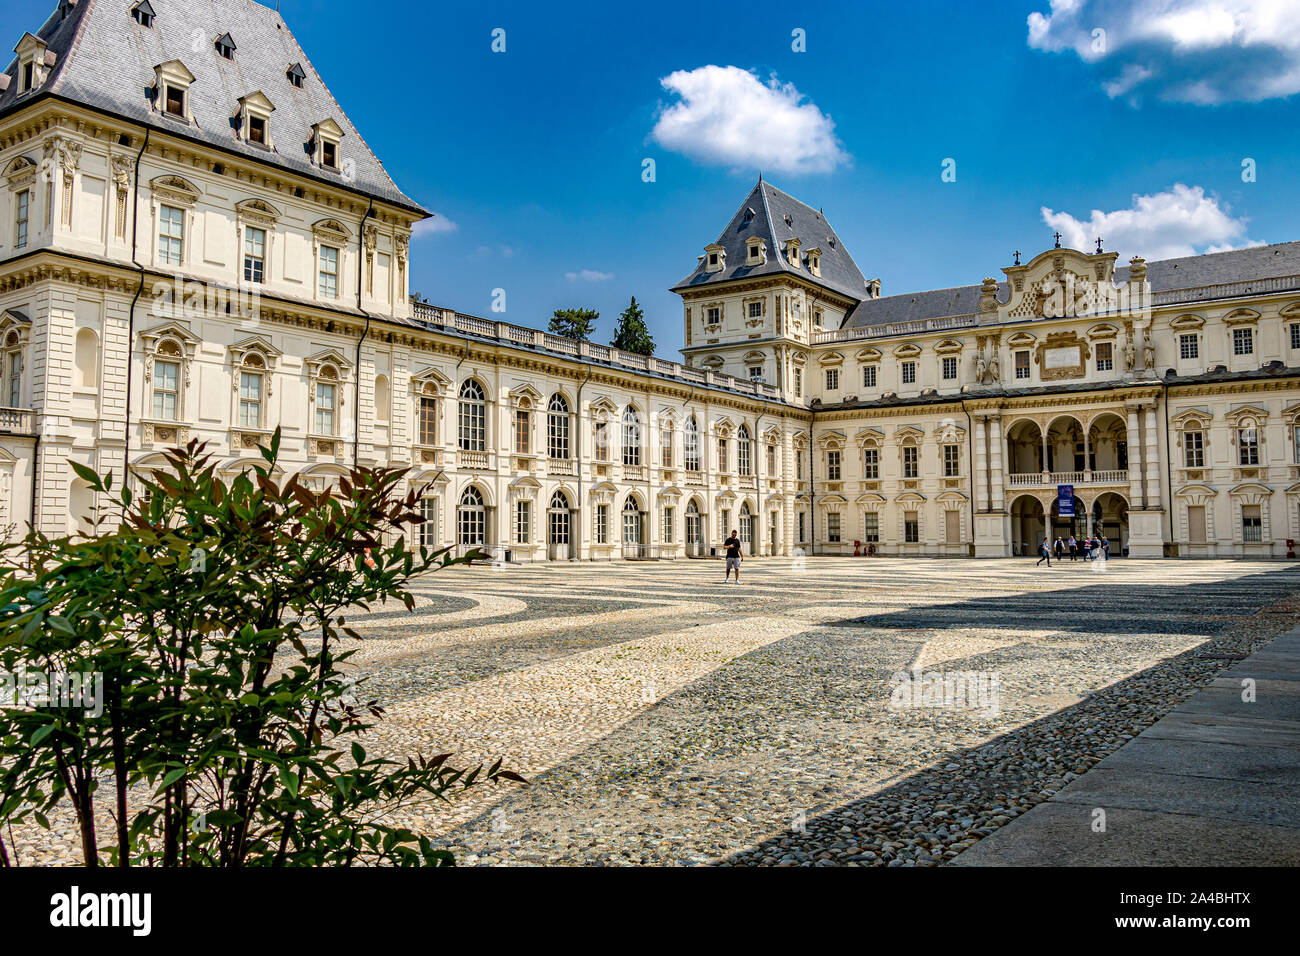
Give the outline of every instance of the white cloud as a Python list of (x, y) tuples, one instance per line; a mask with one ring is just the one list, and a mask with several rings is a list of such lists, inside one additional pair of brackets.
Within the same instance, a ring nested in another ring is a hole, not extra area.
[(1029, 47), (1050, 52), (1073, 52), (1086, 62), (1095, 64), (1103, 75), (1102, 87), (1112, 98), (1127, 96), (1136, 104), (1140, 95), (1149, 94), (1163, 100), (1204, 105), (1285, 97), (1300, 92), (1300, 4), (1290, 0), (1051, 0), (1049, 13), (1033, 12), (1027, 17)]
[(790, 173), (825, 173), (851, 160), (834, 134), (834, 123), (790, 83), (781, 83), (773, 73), (766, 85), (755, 74), (734, 66), (707, 65), (690, 71), (677, 71), (660, 80), (663, 88), (681, 99), (662, 110), (650, 135), (661, 146), (706, 163)]
[(457, 231), (459, 227), (454, 221), (435, 213), (432, 218), (419, 221), (412, 227), (412, 239), (424, 238), (432, 235)]
[(589, 269), (584, 269), (577, 272), (566, 272), (565, 275), (567, 280), (571, 282), (579, 281), (590, 282), (600, 282), (610, 280), (614, 278), (613, 274)]
[(1106, 212), (1094, 209), (1088, 219), (1080, 220), (1066, 212), (1042, 207), (1041, 214), (1048, 227), (1062, 234), (1062, 245), (1091, 252), (1098, 237), (1102, 237), (1105, 250), (1118, 252), (1121, 263), (1138, 254), (1150, 261), (1261, 244), (1245, 236), (1247, 219), (1231, 216), (1215, 197), (1206, 195), (1203, 188), (1176, 183), (1171, 190), (1149, 195), (1133, 195), (1130, 208)]

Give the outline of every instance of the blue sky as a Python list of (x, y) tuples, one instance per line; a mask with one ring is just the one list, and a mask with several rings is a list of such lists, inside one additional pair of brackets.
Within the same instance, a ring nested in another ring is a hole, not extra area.
[[(281, 11), (330, 88), (402, 188), (437, 214), (446, 227), (420, 233), (413, 247), (412, 286), (434, 303), (489, 315), (493, 288), (506, 289), (506, 320), (537, 327), (559, 306), (599, 309), (598, 340), (605, 341), (631, 294), (644, 305), (661, 355), (681, 345), (681, 302), (669, 291), (726, 223), (759, 174), (826, 213), (866, 276), (882, 278), (885, 294), (972, 283), (1050, 245), (1055, 227), (1080, 245), (1099, 234), (1126, 259), (1297, 239), (1300, 79), (1300, 4), (1247, 0), (1005, 0), (995, 2), (674, 4), (390, 3), (381, 6), (318, 0), (282, 0)], [(12, 41), (44, 20), (53, 0), (6, 0), (0, 21)], [(505, 53), (490, 49), (495, 28), (505, 29)], [(944, 182), (942, 162), (956, 160), (956, 182)], [(646, 157), (656, 163), (654, 183), (641, 180)], [(806, 52), (792, 50), (795, 29), (805, 31)], [(1245, 159), (1255, 162), (1255, 182), (1242, 181)]]

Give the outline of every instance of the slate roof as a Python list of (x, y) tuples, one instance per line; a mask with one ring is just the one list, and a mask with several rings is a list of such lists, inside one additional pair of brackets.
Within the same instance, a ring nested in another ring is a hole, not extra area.
[[(60, 5), (36, 34), (57, 57), (39, 92), (18, 96), (17, 57), (8, 65), (9, 87), (0, 94), (0, 114), (44, 95), (55, 95), (174, 135), (212, 145), (315, 179), (381, 199), (426, 216), (430, 214), (399, 189), (329, 91), (278, 12), (253, 0), (148, 0), (156, 15), (151, 28), (137, 24), (130, 14), (133, 0), (80, 0), (73, 5)], [(151, 107), (148, 92), (155, 82), (154, 66), (178, 59), (196, 76), (189, 95), (193, 125), (165, 119)], [(312, 125), (330, 117), (343, 129), (340, 160), (354, 164), (355, 177), (351, 183), (312, 164), (308, 148)], [(269, 151), (235, 136), (234, 118), (239, 110), (238, 98), (260, 90), (275, 105), (268, 126), (274, 149)], [(217, 39), (228, 32), (238, 46), (233, 60), (224, 59), (214, 47)], [(304, 88), (293, 87), (285, 73), (297, 62), (305, 73)], [(192, 33), (202, 31), (199, 50), (192, 50)]]
[[(740, 206), (716, 242), (726, 250), (725, 269), (711, 273), (706, 271), (707, 262), (701, 261), (694, 271), (671, 290), (680, 291), (757, 276), (789, 273), (857, 300), (865, 294), (865, 279), (834, 230), (820, 212), (760, 179)], [(786, 241), (792, 238), (800, 240), (801, 253), (820, 248), (820, 277), (815, 276), (805, 267), (793, 268), (782, 254)], [(756, 236), (767, 241), (767, 261), (761, 265), (747, 266), (747, 240)]]
[[(1164, 292), (1195, 287), (1300, 274), (1300, 240), (1251, 248), (1147, 262), (1147, 279), (1153, 292)], [(888, 296), (861, 301), (846, 319), (842, 327), (874, 326), (918, 320), (976, 313), (982, 286), (971, 285), (962, 287)], [(1115, 269), (1115, 283), (1128, 282), (1129, 267), (1125, 265)], [(999, 301), (1006, 302), (1008, 295), (1007, 282), (999, 284)]]

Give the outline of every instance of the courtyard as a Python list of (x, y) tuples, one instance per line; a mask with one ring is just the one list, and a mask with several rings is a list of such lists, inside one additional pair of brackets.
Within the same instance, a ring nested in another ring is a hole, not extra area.
[(460, 760), (501, 758), (530, 784), (476, 787), (452, 803), (412, 807), (403, 819), (469, 864), (933, 865), (947, 861), (1057, 791), (1170, 710), (1227, 665), (1293, 625), (1300, 610), (1300, 569), (1278, 562), (1112, 560), (1035, 566), (1033, 560), (908, 560), (808, 557), (746, 560), (741, 584), (723, 584), (721, 561), (632, 562), (457, 568), (440, 571), (418, 586), (416, 611), (382, 610), (353, 620), (364, 638), (355, 657), (363, 699), (378, 698), (389, 711), (370, 745), (392, 755), (456, 751)]

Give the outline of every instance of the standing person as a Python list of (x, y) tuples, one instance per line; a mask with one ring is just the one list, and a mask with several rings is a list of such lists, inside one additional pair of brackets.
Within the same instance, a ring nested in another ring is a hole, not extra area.
[(1045, 537), (1040, 544), (1039, 548), (1040, 558), (1036, 563), (1036, 567), (1042, 564), (1045, 559), (1049, 568), (1051, 567), (1051, 549)]
[(1075, 536), (1071, 534), (1068, 540), (1068, 546), (1070, 557), (1072, 562), (1076, 560), (1078, 551), (1078, 542)]
[(1110, 544), (1108, 537), (1103, 537), (1101, 540), (1101, 547), (1103, 559), (1108, 561), (1109, 557)]
[(1055, 540), (1053, 550), (1058, 561), (1061, 561), (1064, 550), (1064, 544), (1061, 538), (1058, 536)]
[(1084, 538), (1082, 544), (1082, 556), (1085, 561), (1091, 560), (1090, 548), (1091, 550), (1091, 538)]
[(726, 551), (724, 583), (728, 583), (732, 571), (735, 571), (735, 583), (739, 583), (740, 564), (742, 560), (741, 549), (741, 543), (738, 537), (738, 531), (734, 530), (724, 543)]

